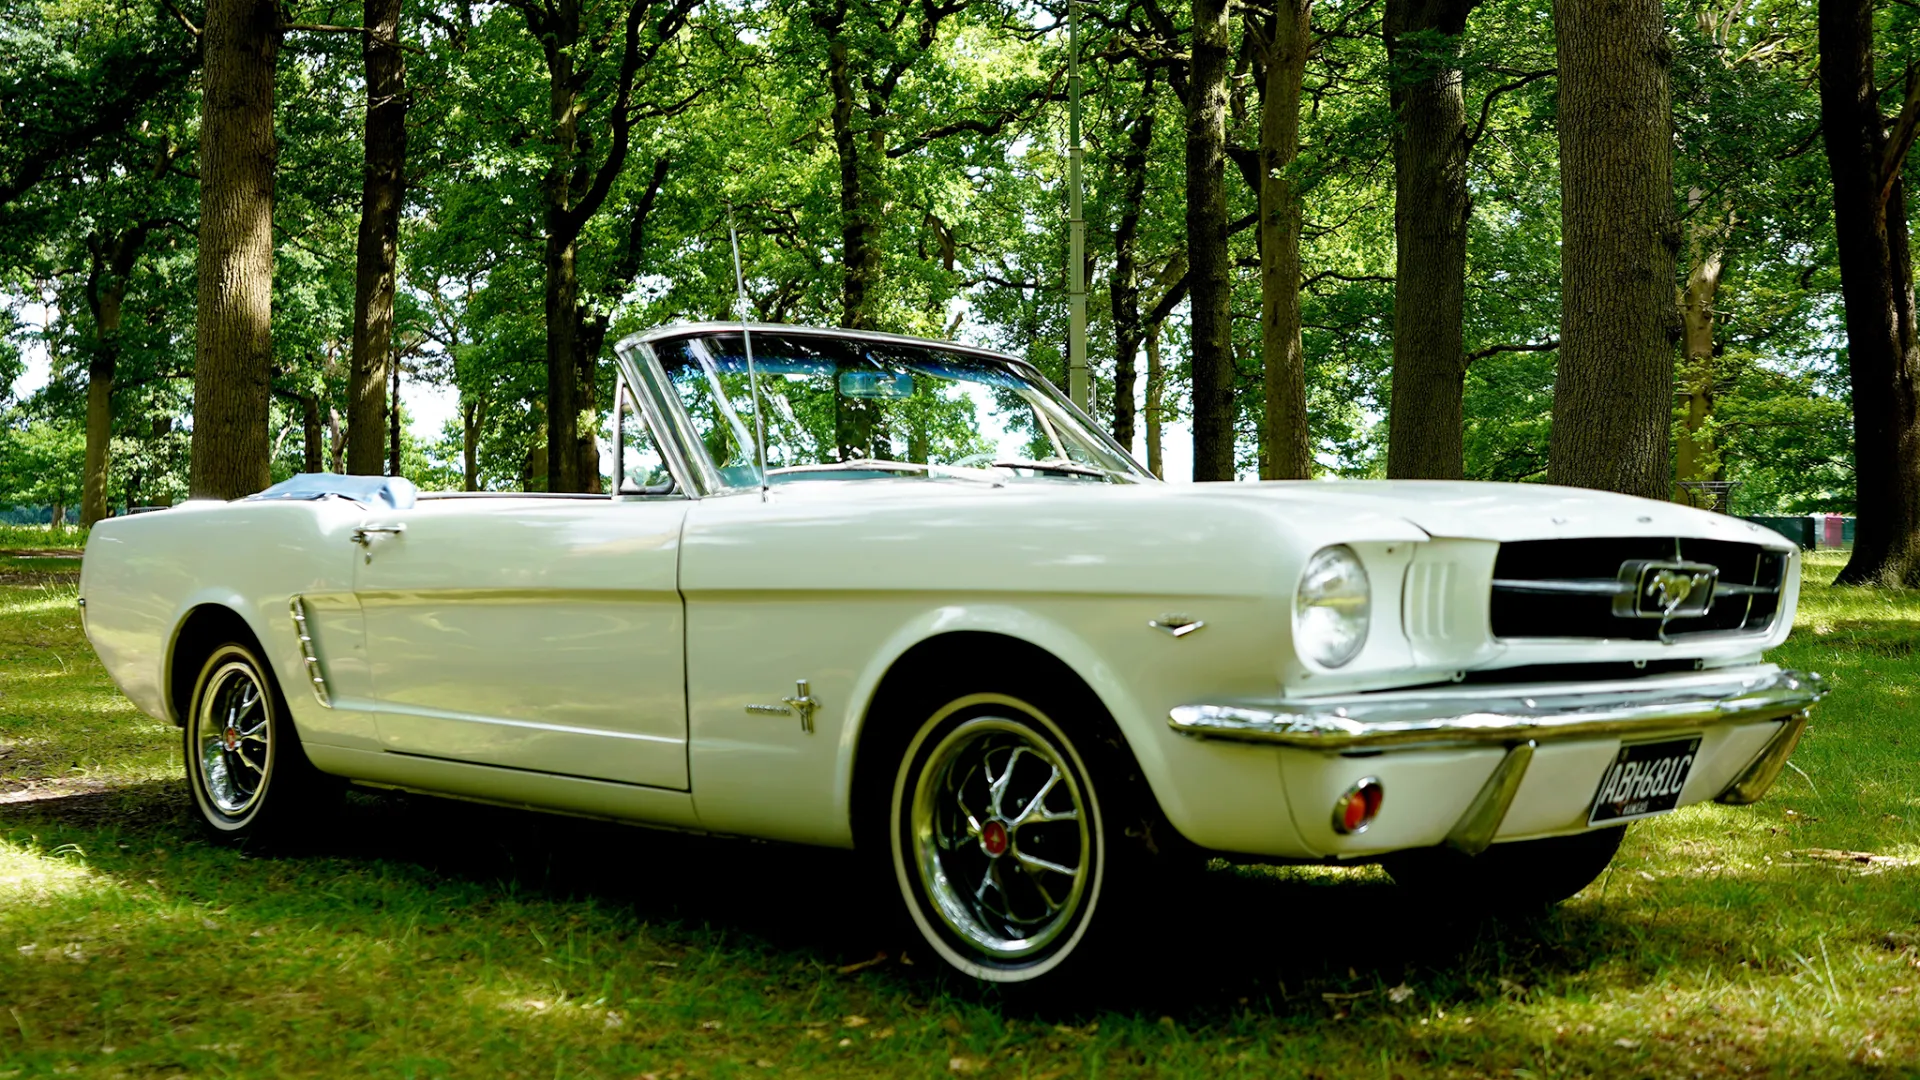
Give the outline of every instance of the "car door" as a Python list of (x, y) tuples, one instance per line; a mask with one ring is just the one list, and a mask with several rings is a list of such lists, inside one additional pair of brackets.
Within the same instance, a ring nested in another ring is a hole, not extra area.
[(363, 550), (355, 565), (355, 592), (363, 611), (379, 738), (389, 752), (673, 789), (687, 789), (683, 606), (677, 586), (680, 535), (689, 501), (672, 496), (626, 500), (492, 497), (428, 499), (407, 510), (369, 513), (360, 536)]

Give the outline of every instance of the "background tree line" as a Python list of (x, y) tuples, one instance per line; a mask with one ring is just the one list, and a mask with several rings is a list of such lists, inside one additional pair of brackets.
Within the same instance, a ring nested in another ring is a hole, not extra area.
[[(990, 0), (363, 0), (0, 0), (0, 283), (13, 317), (0, 358), (8, 387), (31, 351), (51, 358), (47, 386), (5, 406), (0, 503), (60, 504), (89, 522), (121, 507), (248, 493), (294, 471), (396, 472), (435, 487), (597, 489), (612, 341), (636, 328), (732, 311), (729, 217), (740, 226), (757, 317), (970, 338), (1065, 373), (1065, 6)], [(1673, 498), (1681, 481), (1730, 480), (1741, 512), (1859, 510), (1854, 580), (1920, 580), (1920, 402), (1905, 167), (1920, 117), (1920, 9), (1910, 0), (1606, 0), (1090, 0), (1082, 6), (1096, 412), (1158, 472), (1178, 431), (1196, 480), (1327, 475), (1546, 480)], [(459, 414), (436, 439), (417, 440), (401, 420), (411, 387), (455, 390)]]

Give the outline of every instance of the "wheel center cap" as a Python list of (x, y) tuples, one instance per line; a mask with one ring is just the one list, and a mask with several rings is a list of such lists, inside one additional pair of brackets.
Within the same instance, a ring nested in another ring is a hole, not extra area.
[(229, 726), (223, 730), (221, 738), (226, 750), (237, 752), (240, 741), (239, 733), (235, 727)]
[(981, 830), (981, 843), (985, 851), (991, 856), (1000, 856), (1007, 851), (1010, 841), (1009, 833), (1006, 826), (1000, 820), (990, 820)]

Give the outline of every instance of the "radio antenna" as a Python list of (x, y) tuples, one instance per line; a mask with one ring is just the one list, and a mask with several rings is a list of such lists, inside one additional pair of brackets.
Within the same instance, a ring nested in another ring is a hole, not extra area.
[(762, 403), (751, 343), (748, 316), (751, 310), (745, 288), (737, 229), (735, 224), (732, 203), (728, 202), (729, 228), (737, 289), (736, 314), (740, 322), (753, 406), (755, 446), (759, 468), (761, 502), (766, 502), (768, 495), (767, 453), (762, 414)]

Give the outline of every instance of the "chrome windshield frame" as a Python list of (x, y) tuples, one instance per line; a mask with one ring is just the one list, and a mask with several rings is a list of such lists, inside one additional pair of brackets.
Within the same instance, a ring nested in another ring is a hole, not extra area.
[(1078, 436), (1090, 439), (1128, 468), (1114, 477), (1124, 483), (1156, 483), (1160, 482), (1106, 431), (1101, 425), (1072, 402), (1035, 366), (1020, 358), (973, 346), (887, 333), (752, 322), (727, 322), (675, 324), (621, 339), (615, 346), (616, 361), (635, 394), (670, 473), (685, 493), (694, 498), (745, 493), (759, 489), (726, 485), (708, 456), (704, 445), (693, 435), (694, 425), (668, 378), (654, 346), (660, 342), (728, 334), (805, 335), (929, 348), (986, 360), (1002, 366), (1031, 385), (1055, 407), (1075, 421)]
[(734, 493), (738, 490), (725, 486), (700, 445), (686, 445), (693, 426), (677, 394), (670, 392), (664, 372), (648, 338), (634, 337), (619, 342), (615, 349), (617, 363), (642, 410), (656, 446), (679, 487), (688, 497), (697, 498)]

